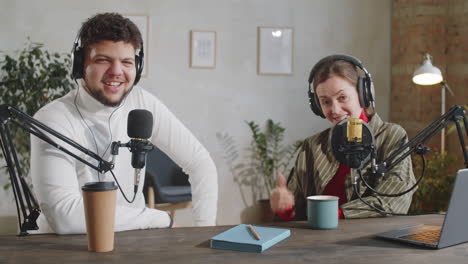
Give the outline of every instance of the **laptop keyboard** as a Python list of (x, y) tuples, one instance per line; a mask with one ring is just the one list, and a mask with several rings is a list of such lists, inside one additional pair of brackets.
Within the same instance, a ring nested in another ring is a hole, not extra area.
[(400, 237), (400, 238), (405, 239), (419, 241), (427, 243), (436, 243), (438, 242), (440, 237), (441, 229), (432, 229), (434, 230), (429, 230), (416, 233)]

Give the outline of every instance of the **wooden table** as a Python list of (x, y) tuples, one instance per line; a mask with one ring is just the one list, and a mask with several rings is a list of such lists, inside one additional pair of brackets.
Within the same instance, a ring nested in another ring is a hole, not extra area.
[(308, 228), (305, 222), (278, 223), (273, 225), (290, 228), (292, 236), (262, 253), (252, 253), (209, 249), (209, 238), (231, 227), (228, 226), (141, 230), (115, 233), (115, 251), (107, 253), (93, 253), (87, 251), (87, 241), (85, 235), (69, 235), (65, 236), (49, 235), (31, 235), (26, 237), (8, 236), (0, 236), (0, 263), (161, 263), (221, 263), (225, 264), (230, 263), (306, 263), (310, 264), (321, 263), (393, 263), (435, 263), (439, 264), (458, 263), (468, 263), (468, 243), (439, 250), (426, 249), (375, 238), (374, 234), (409, 225), (414, 225), (422, 223), (431, 224), (441, 224), (444, 216), (436, 215), (377, 218), (373, 219), (341, 220), (337, 230), (313, 230)]

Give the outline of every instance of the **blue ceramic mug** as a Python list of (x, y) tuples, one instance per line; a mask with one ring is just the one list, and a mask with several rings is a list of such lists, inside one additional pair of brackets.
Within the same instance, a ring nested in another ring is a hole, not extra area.
[(314, 229), (336, 229), (338, 225), (338, 197), (334, 196), (324, 195), (316, 195), (307, 197), (307, 216), (309, 225)]

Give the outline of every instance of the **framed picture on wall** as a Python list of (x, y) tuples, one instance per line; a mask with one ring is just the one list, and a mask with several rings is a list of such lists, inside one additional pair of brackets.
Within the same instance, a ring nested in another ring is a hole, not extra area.
[(124, 14), (123, 16), (130, 19), (132, 22), (136, 24), (140, 31), (142, 36), (144, 49), (144, 65), (142, 75), (142, 77), (148, 77), (148, 73), (149, 65), (148, 61), (149, 55), (149, 26), (150, 24), (149, 20), (149, 16), (145, 15)]
[(258, 27), (257, 35), (258, 39), (257, 64), (257, 72), (261, 75), (287, 75), (292, 74), (293, 42), (293, 32), (292, 28), (282, 27)]
[(206, 31), (192, 30), (190, 33), (190, 61), (189, 65), (193, 68), (215, 68), (216, 64), (216, 31)]

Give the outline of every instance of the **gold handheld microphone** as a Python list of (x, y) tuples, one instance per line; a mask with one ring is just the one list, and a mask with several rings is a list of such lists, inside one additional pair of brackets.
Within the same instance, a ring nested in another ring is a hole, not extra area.
[(362, 141), (362, 120), (360, 119), (354, 118), (352, 119), (348, 119), (347, 122), (347, 131), (346, 133), (347, 141), (351, 143), (361, 143)]

